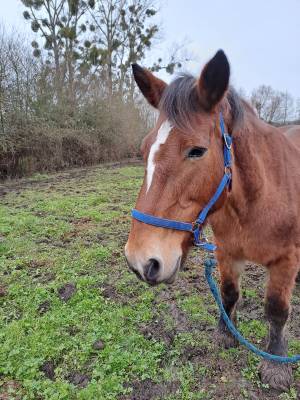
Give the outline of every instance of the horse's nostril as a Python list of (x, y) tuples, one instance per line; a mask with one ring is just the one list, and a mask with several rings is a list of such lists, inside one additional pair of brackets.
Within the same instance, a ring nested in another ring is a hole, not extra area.
[(144, 274), (146, 279), (150, 282), (156, 282), (160, 267), (160, 262), (155, 259), (151, 258), (145, 268)]

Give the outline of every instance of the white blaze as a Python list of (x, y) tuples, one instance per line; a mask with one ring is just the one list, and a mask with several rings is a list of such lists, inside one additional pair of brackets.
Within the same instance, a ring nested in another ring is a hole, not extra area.
[(162, 123), (162, 124), (159, 130), (155, 141), (152, 145), (149, 153), (147, 167), (147, 193), (150, 188), (152, 182), (153, 176), (155, 169), (155, 165), (154, 160), (156, 152), (159, 150), (160, 145), (165, 143), (167, 139), (172, 128), (171, 123), (167, 120)]

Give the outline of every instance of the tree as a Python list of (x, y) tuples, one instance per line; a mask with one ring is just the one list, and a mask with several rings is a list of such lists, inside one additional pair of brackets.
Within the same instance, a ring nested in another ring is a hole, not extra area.
[(294, 101), (291, 95), (286, 91), (285, 92), (281, 92), (282, 113), (282, 123), (285, 124), (286, 122), (291, 121), (294, 117)]
[(2, 27), (1, 26), (0, 39), (0, 116), (1, 132), (4, 133), (5, 131), (5, 127), (4, 116), (5, 112), (6, 88), (6, 82), (8, 63), (8, 59), (6, 49), (6, 45), (4, 35), (4, 31)]
[[(152, 0), (88, 0), (91, 21), (90, 28), (94, 35), (93, 39), (90, 44), (90, 60), (96, 66), (100, 66), (104, 67), (107, 83), (108, 95), (110, 99), (114, 92), (115, 92), (133, 99), (135, 87), (131, 72), (131, 64), (143, 60), (155, 41), (159, 31), (159, 26), (152, 21), (157, 12), (156, 1)], [(180, 65), (175, 56), (163, 67), (162, 57), (151, 67), (157, 71), (164, 67), (169, 73), (173, 73), (175, 67)]]
[[(65, 83), (67, 86), (68, 98), (74, 101), (75, 94), (74, 89), (74, 85), (76, 70), (83, 58), (82, 47), (79, 48), (80, 42), (80, 38), (86, 31), (86, 25), (80, 22), (87, 9), (87, 2), (80, 0), (21, 0), (26, 8), (23, 15), (26, 20), (31, 22), (31, 28), (35, 33), (39, 33), (42, 40), (44, 49), (47, 51), (48, 63), (54, 62), (56, 94), (58, 101)], [(36, 57), (41, 57), (41, 50), (37, 41), (32, 41), (33, 53)]]
[(152, 41), (158, 31), (157, 25), (150, 22), (157, 11), (152, 0), (92, 0), (88, 1), (91, 20), (90, 29), (94, 35), (92, 43), (90, 45), (90, 60), (95, 65), (101, 65), (105, 70), (109, 97), (113, 96), (114, 86), (122, 93), (125, 85), (129, 68), (131, 64), (144, 58), (146, 50), (151, 47)]
[(262, 85), (261, 86), (254, 90), (253, 91), (250, 99), (251, 103), (257, 111), (259, 118), (266, 119), (267, 117), (267, 112), (268, 104), (272, 95), (273, 92), (271, 86)]
[(32, 55), (29, 49), (24, 46), (24, 38), (15, 32), (12, 34), (6, 34), (0, 26), (0, 128), (2, 132), (6, 132), (9, 127), (16, 126), (21, 120), (26, 120), (30, 117), (32, 109), (32, 105), (36, 87), (36, 81), (39, 68), (37, 60)]
[(298, 98), (296, 102), (296, 106), (295, 115), (296, 120), (300, 122), (300, 98)]
[(253, 90), (250, 100), (252, 104), (257, 111), (259, 117), (263, 119), (269, 123), (277, 123), (284, 124), (291, 120), (294, 112), (293, 107), (294, 102), (292, 97), (287, 91), (285, 92), (275, 91), (271, 86), (261, 85), (257, 89)]

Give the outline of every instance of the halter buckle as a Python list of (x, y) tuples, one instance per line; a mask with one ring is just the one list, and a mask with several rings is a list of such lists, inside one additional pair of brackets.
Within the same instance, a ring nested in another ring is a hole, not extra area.
[(229, 176), (233, 175), (232, 174), (232, 167), (230, 166), (225, 166), (224, 169), (224, 173)]
[(203, 230), (201, 229), (203, 225), (202, 223), (195, 221), (193, 222), (192, 223), (192, 232), (195, 232), (197, 230), (200, 232)]
[(203, 228), (203, 223), (195, 221), (195, 222), (192, 223), (192, 231), (194, 238), (194, 242), (196, 246), (200, 243), (203, 237), (203, 231), (202, 226)]

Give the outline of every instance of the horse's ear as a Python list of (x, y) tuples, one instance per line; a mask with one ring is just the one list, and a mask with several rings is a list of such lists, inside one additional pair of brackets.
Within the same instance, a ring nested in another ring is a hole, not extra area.
[(204, 67), (201, 74), (199, 81), (198, 86), (200, 97), (201, 102), (204, 108), (208, 111), (212, 110), (215, 105), (222, 99), (228, 87), (230, 74), (230, 66), (227, 58), (225, 54), (221, 49), (215, 55)]
[(137, 64), (132, 64), (132, 69), (135, 80), (139, 88), (143, 94), (150, 104), (156, 108), (158, 108), (159, 103), (162, 96), (163, 92), (167, 85), (165, 82), (160, 79), (155, 77), (149, 70), (143, 68)]

